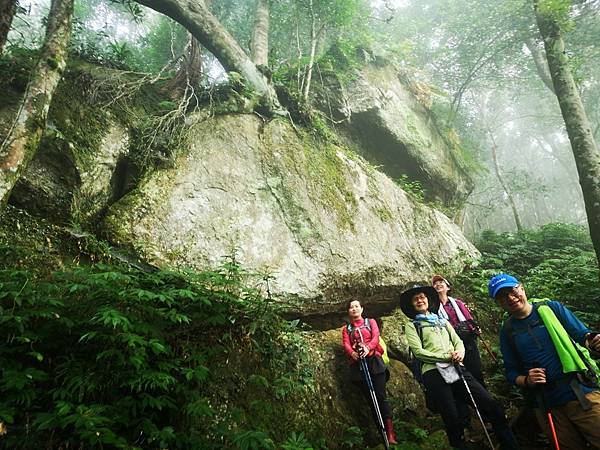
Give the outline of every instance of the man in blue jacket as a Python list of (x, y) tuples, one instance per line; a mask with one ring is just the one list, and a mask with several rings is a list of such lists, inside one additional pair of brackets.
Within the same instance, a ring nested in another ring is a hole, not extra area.
[[(596, 448), (600, 448), (600, 392), (597, 385), (592, 385), (582, 376), (582, 372), (563, 372), (565, 348), (571, 348), (571, 354), (577, 354), (572, 340), (594, 351), (600, 351), (600, 334), (593, 333), (567, 308), (555, 301), (546, 301), (542, 303), (549, 308), (542, 311), (528, 300), (524, 287), (515, 277), (507, 274), (499, 274), (490, 279), (488, 285), (489, 293), (510, 316), (503, 325), (500, 331), (500, 346), (504, 362), (506, 376), (509, 382), (523, 388), (536, 396), (536, 417), (553, 442), (547, 418), (547, 411), (551, 414), (561, 450), (580, 450), (586, 447), (586, 441)], [(561, 334), (563, 335), (561, 352), (562, 362), (556, 346)], [(548, 327), (552, 328), (553, 337), (549, 334)]]

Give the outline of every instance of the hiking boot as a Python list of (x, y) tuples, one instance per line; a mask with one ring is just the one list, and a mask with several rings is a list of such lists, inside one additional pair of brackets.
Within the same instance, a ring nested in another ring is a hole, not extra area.
[(385, 421), (385, 428), (386, 434), (389, 444), (397, 444), (396, 436), (394, 430), (393, 426), (393, 422), (391, 418), (386, 418)]

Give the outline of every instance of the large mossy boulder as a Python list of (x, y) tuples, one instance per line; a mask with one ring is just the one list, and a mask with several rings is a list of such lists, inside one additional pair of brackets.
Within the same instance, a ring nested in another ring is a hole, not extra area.
[[(435, 270), (458, 271), (478, 253), (444, 214), (419, 202), (328, 130), (294, 126), (289, 120), (266, 121), (253, 114), (216, 114), (211, 110), (188, 116), (181, 130), (187, 139), (176, 138), (163, 130), (159, 140), (177, 155), (166, 167), (147, 171), (140, 182), (140, 169), (132, 162), (158, 150), (147, 146), (139, 136), (150, 131), (142, 125), (161, 115), (161, 109), (145, 109), (148, 104), (161, 105), (157, 92), (140, 93), (138, 98), (116, 108), (111, 90), (100, 103), (98, 89), (120, 79), (118, 73), (79, 64), (69, 68), (54, 99), (40, 150), (13, 192), (10, 202), (30, 212), (60, 222), (71, 222), (104, 234), (114, 243), (127, 245), (148, 261), (162, 267), (174, 266), (202, 269), (217, 267), (227, 257), (234, 257), (245, 268), (255, 273), (269, 292), (283, 298), (292, 312), (305, 315), (343, 312), (345, 299), (360, 298), (378, 316), (390, 310), (397, 294), (410, 282), (428, 279)], [(442, 168), (449, 160), (428, 147), (428, 139), (415, 140), (410, 151)], [(21, 87), (11, 84), (9, 105), (0, 109), (0, 133), (6, 128)], [(406, 106), (396, 105), (394, 111), (415, 109), (414, 99), (406, 94)], [(362, 110), (374, 110), (366, 105), (370, 94), (353, 92), (364, 97)], [(437, 136), (435, 129), (427, 131), (427, 123), (420, 122), (421, 132)], [(137, 110), (134, 121), (123, 109)]]
[(342, 74), (332, 71), (325, 72), (317, 89), (317, 98), (324, 113), (331, 116), (338, 123), (337, 130), (346, 135), (351, 144), (359, 153), (394, 179), (407, 176), (408, 180), (420, 182), (428, 199), (439, 201), (446, 206), (460, 207), (473, 189), (474, 183), (467, 163), (463, 157), (456, 133), (452, 130), (441, 127), (428, 107), (427, 88), (424, 84), (411, 81), (407, 74), (389, 62), (367, 57), (371, 62), (365, 62), (361, 67)]
[(288, 300), (291, 309), (302, 314), (338, 312), (348, 297), (360, 298), (367, 304), (387, 305), (410, 281), (427, 279), (439, 267), (461, 269), (466, 259), (478, 253), (445, 214), (411, 199), (398, 185), (346, 148), (298, 130), (282, 119), (264, 123), (257, 115), (219, 115), (199, 120), (188, 129), (188, 143), (172, 167), (149, 174), (137, 188), (111, 207), (103, 225), (106, 234), (114, 242), (132, 247), (147, 260), (159, 266), (185, 266), (199, 269), (218, 266), (226, 256), (234, 256), (242, 266), (269, 279), (269, 290)]

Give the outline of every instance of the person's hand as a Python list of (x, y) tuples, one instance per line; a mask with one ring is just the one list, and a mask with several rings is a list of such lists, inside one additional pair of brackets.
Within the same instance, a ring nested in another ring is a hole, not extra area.
[(479, 325), (476, 324), (474, 320), (470, 320), (468, 321), (472, 328), (473, 333), (479, 336), (482, 334), (482, 331)]
[(366, 343), (360, 343), (358, 352), (360, 357), (365, 357), (369, 354), (370, 350)]
[(546, 382), (545, 368), (533, 368), (528, 371), (526, 382), (526, 385), (535, 387), (537, 385), (545, 384)]
[(591, 333), (588, 337), (586, 341), (587, 347), (591, 350), (596, 352), (600, 352), (600, 333)]
[(354, 351), (358, 356), (358, 358), (362, 358), (367, 356), (370, 350), (368, 346), (365, 343), (359, 342), (354, 345)]
[(359, 354), (355, 351), (354, 350), (351, 354), (351, 356), (354, 361), (358, 361), (360, 358)]
[(460, 352), (456, 351), (451, 351), (450, 354), (451, 361), (454, 363), (460, 363), (462, 362), (464, 357), (463, 356)]

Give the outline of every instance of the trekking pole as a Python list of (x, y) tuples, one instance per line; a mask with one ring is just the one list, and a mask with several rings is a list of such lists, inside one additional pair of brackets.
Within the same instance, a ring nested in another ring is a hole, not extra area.
[(555, 426), (554, 427), (553, 417), (550, 409), (547, 405), (545, 399), (545, 388), (546, 387), (542, 386), (537, 389), (537, 394), (538, 400), (543, 409), (546, 414), (548, 421), (553, 443), (554, 450), (560, 450), (558, 439)]
[(484, 347), (493, 360), (495, 364), (498, 364), (498, 360), (496, 355), (491, 349), (487, 343), (480, 334), (479, 336), (478, 336), (482, 343)]
[(467, 392), (469, 395), (470, 399), (485, 433), (491, 449), (494, 450), (495, 448), (481, 415), (478, 407), (475, 401), (469, 386), (464, 376), (462, 367), (457, 363), (455, 363), (455, 367), (458, 372), (460, 378), (463, 382)]
[(550, 409), (547, 409), (547, 416), (550, 427), (550, 428), (552, 435), (553, 442), (555, 449), (556, 450), (560, 450), (559, 442), (558, 441), (556, 430), (553, 421), (553, 417), (551, 412)]
[(374, 388), (368, 367), (366, 357), (362, 356), (360, 358), (361, 369), (363, 373), (364, 378), (368, 388), (376, 415), (377, 420), (380, 430), (379, 430), (383, 438), (385, 449), (389, 450), (389, 442), (386, 434), (383, 420)]
[[(378, 424), (384, 443), (385, 449), (389, 450), (389, 442), (385, 431), (385, 427), (379, 406), (375, 391), (367, 364), (366, 357), (369, 353), (362, 355), (359, 351), (360, 359), (361, 369), (370, 394), (373, 406), (375, 411), (376, 417)], [(360, 339), (362, 344), (364, 344), (363, 334), (359, 332)]]

